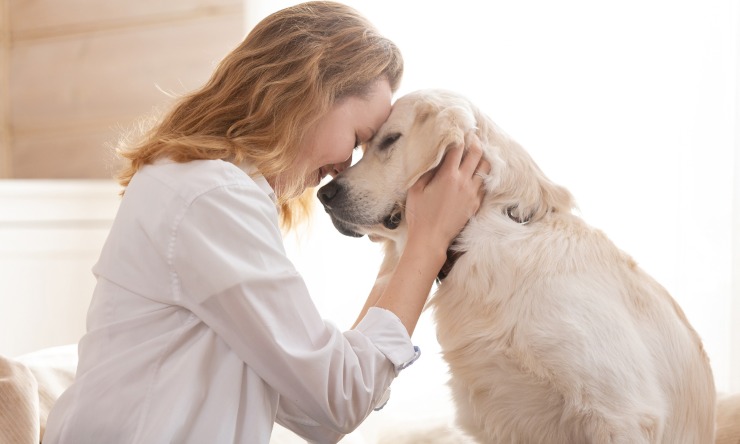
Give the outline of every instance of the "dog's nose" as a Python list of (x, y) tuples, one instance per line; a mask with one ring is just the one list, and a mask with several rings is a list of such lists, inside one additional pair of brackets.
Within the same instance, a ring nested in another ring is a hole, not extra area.
[(340, 186), (336, 182), (335, 180), (332, 180), (318, 190), (317, 196), (321, 203), (327, 208), (332, 199), (338, 194)]

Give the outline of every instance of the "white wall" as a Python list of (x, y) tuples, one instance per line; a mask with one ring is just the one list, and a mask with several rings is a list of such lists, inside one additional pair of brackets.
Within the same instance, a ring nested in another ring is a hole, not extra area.
[(47, 347), (76, 343), (84, 332), (87, 307), (92, 295), (94, 279), (90, 269), (97, 259), (118, 205), (118, 185), (108, 181), (40, 181), (6, 180), (0, 182), (0, 355), (15, 356)]
[(736, 2), (734, 13), (736, 19), (735, 32), (735, 49), (736, 53), (735, 74), (736, 78), (735, 97), (734, 172), (733, 197), (733, 232), (731, 240), (733, 251), (733, 271), (730, 312), (730, 323), (731, 327), (730, 336), (730, 349), (731, 361), (730, 368), (731, 372), (729, 386), (734, 391), (740, 391), (740, 255), (740, 122), (740, 6)]

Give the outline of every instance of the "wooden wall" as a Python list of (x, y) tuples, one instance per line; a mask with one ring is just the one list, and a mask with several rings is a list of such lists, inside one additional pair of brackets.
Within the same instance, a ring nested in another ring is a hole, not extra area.
[(116, 166), (112, 148), (121, 133), (155, 108), (164, 106), (172, 100), (164, 93), (183, 94), (203, 84), (222, 57), (242, 40), (244, 35), (243, 0), (118, 0), (110, 1), (85, 0), (0, 0), (0, 178), (111, 178)]
[(10, 22), (7, 8), (9, 0), (0, 0), (0, 178), (8, 177), (10, 172), (10, 152), (9, 105), (7, 98), (10, 95), (8, 90), (9, 84), (8, 76), (10, 41)]

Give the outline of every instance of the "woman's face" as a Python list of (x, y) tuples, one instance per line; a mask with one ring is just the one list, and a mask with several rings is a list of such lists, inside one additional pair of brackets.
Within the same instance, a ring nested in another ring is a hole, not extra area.
[(295, 171), (306, 171), (305, 187), (316, 187), (327, 174), (333, 177), (351, 165), (353, 151), (356, 146), (371, 139), (390, 114), (392, 93), (389, 83), (385, 80), (380, 80), (374, 84), (366, 97), (349, 96), (339, 101), (317, 123), (308, 133), (297, 162)]

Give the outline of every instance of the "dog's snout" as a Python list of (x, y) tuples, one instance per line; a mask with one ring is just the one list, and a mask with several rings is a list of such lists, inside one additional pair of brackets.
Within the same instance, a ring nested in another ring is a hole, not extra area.
[(341, 187), (336, 180), (332, 180), (318, 190), (317, 196), (321, 203), (326, 207), (328, 207), (333, 199), (338, 195)]

